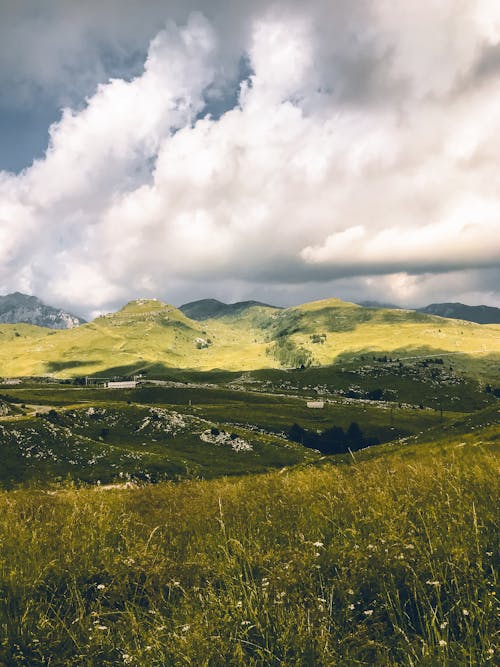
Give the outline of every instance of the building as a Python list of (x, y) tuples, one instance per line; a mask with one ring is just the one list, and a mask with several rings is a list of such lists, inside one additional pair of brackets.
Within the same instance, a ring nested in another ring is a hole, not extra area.
[(110, 389), (135, 389), (137, 385), (137, 381), (108, 381), (106, 386)]
[(319, 409), (325, 408), (324, 407), (324, 401), (307, 401), (306, 405), (307, 405), (308, 408)]

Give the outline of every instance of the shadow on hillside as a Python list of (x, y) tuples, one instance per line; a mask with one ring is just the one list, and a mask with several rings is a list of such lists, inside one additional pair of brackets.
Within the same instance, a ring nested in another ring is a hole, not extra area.
[(53, 373), (59, 372), (65, 370), (98, 364), (101, 363), (101, 360), (90, 360), (78, 360), (58, 361), (54, 361), (46, 362), (46, 368), (48, 372)]
[(112, 377), (131, 378), (138, 375), (143, 375), (145, 380), (149, 379), (168, 380), (179, 382), (195, 382), (214, 383), (229, 382), (242, 376), (241, 372), (228, 371), (220, 369), (215, 369), (207, 371), (184, 369), (180, 369), (159, 363), (152, 363), (138, 362), (132, 364), (110, 367), (93, 374), (93, 377), (111, 378)]

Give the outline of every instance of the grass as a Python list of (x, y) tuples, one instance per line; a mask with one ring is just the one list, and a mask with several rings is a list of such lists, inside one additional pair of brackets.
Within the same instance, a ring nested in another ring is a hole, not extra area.
[[(333, 398), (320, 410), (307, 409), (305, 397), (278, 395), (225, 387), (181, 385), (166, 387), (148, 386), (134, 390), (109, 390), (92, 387), (80, 388), (67, 385), (33, 384), (4, 390), (1, 396), (9, 414), (0, 418), (0, 441), (2, 445), (0, 464), (0, 486), (8, 488), (30, 481), (70, 480), (87, 483), (110, 483), (126, 479), (158, 481), (167, 479), (210, 478), (222, 475), (255, 473), (316, 458), (316, 453), (291, 442), (284, 436), (295, 422), (312, 431), (323, 431), (336, 425), (346, 430), (353, 421), (357, 422), (366, 438), (386, 442), (419, 434), (436, 427), (444, 428), (465, 417), (466, 413), (426, 410), (382, 402), (367, 402)], [(202, 432), (213, 428), (226, 434), (221, 442), (206, 443)], [(235, 436), (250, 446), (239, 451)]]
[[(486, 356), (500, 353), (500, 325), (480, 325), (407, 311), (372, 310), (333, 299), (277, 311), (267, 308), (254, 308), (236, 316), (200, 321), (191, 320), (175, 307), (156, 301), (134, 301), (117, 313), (98, 318), (90, 323), (71, 330), (53, 331), (27, 325), (0, 325), (0, 367), (4, 376), (37, 376), (51, 374), (58, 377), (72, 377), (107, 372), (111, 369), (127, 369), (132, 373), (150, 368), (183, 369), (238, 371), (306, 365), (327, 366), (347, 356), (359, 355), (368, 349), (373, 352), (400, 353), (402, 341), (408, 354), (425, 348), (470, 359), (472, 364)], [(197, 338), (212, 341), (207, 348), (197, 349)], [(314, 344), (312, 336), (323, 334), (323, 344)]]
[(141, 666), (230, 666), (430, 665), (478, 665), (495, 663), (498, 602), (496, 596), (498, 555), (498, 447), (471, 439), (465, 447), (454, 439), (398, 448), (358, 461), (336, 466), (326, 463), (244, 478), (184, 482), (115, 490), (59, 488), (49, 493), (34, 488), (0, 493), (0, 662), (9, 667), (134, 665)]

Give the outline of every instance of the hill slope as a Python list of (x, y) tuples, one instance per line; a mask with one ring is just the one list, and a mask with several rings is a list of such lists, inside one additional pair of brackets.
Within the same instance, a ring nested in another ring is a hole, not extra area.
[(54, 329), (70, 329), (85, 323), (83, 319), (57, 308), (44, 304), (41, 300), (36, 297), (17, 292), (0, 297), (0, 323), (6, 323), (11, 324), (24, 323)]
[(57, 488), (49, 494), (35, 488), (0, 494), (0, 535), (4, 564), (0, 571), (3, 622), (0, 626), (0, 663), (13, 666), (76, 665), (232, 665), (236, 667), (270, 667), (308, 665), (494, 665), (498, 624), (495, 566), (498, 561), (498, 447), (485, 430), (476, 430), (474, 435), (386, 449), (381, 457), (344, 463), (300, 466), (292, 470), (238, 479), (168, 483), (129, 488)]
[(251, 308), (260, 307), (278, 310), (278, 308), (261, 302), (251, 300), (227, 304), (214, 299), (204, 299), (188, 303), (178, 307), (186, 316), (192, 319), (201, 321), (209, 319), (231, 316), (236, 316), (241, 314)]
[(362, 355), (383, 353), (399, 357), (426, 355), (466, 355), (471, 358), (486, 359), (500, 352), (500, 327), (493, 325), (481, 325), (435, 317), (414, 311), (371, 309), (332, 299), (281, 310), (260, 306), (251, 306), (238, 315), (225, 316), (200, 322), (189, 318), (176, 307), (154, 300), (141, 300), (129, 303), (121, 311), (101, 317), (88, 324), (67, 331), (53, 331), (24, 324), (0, 326), (0, 369), (3, 376), (52, 375), (67, 377), (93, 374), (124, 375), (149, 370), (154, 373), (161, 373), (170, 368), (207, 370), (211, 369), (250, 370), (269, 368), (289, 368), (312, 365), (329, 365)]

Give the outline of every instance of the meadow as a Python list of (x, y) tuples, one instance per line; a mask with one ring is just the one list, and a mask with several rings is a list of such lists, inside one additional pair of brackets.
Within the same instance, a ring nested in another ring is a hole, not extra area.
[(498, 656), (498, 597), (498, 430), (476, 428), (476, 432), (413, 445), (374, 447), (365, 461), (362, 452), (334, 465), (331, 459), (256, 476), (140, 486), (135, 488), (24, 488), (0, 494), (1, 587), (0, 618), (0, 664), (11, 666), (209, 666), (457, 665), (495, 664)]

